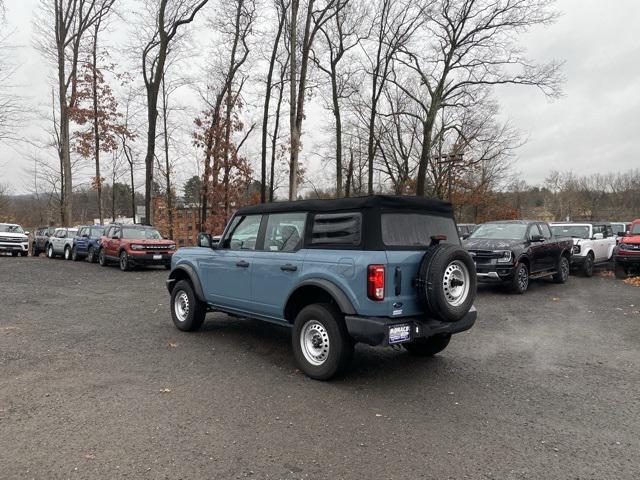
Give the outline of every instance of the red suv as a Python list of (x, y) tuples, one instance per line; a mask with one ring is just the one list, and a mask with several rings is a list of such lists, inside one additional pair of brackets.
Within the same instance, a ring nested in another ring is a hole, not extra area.
[(625, 278), (631, 270), (636, 269), (640, 270), (640, 218), (632, 222), (628, 234), (623, 237), (614, 251), (615, 271), (616, 278)]
[(105, 231), (105, 235), (101, 238), (98, 258), (100, 265), (105, 266), (110, 262), (118, 262), (121, 270), (126, 271), (135, 266), (152, 265), (164, 265), (166, 269), (170, 269), (172, 256), (176, 249), (176, 243), (170, 240), (163, 239), (159, 232), (154, 227), (139, 225), (109, 225)]

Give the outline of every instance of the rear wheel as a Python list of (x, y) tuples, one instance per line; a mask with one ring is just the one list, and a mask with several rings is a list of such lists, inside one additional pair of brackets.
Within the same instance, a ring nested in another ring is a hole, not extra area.
[(71, 248), (68, 246), (66, 246), (64, 250), (64, 259), (66, 260), (70, 260), (72, 255), (71, 254)]
[(179, 330), (186, 331), (192, 331), (200, 329), (204, 321), (206, 314), (206, 305), (196, 297), (192, 286), (190, 282), (186, 280), (180, 280), (174, 287), (171, 294), (171, 313), (174, 324)]
[[(557, 272), (553, 275), (553, 279), (555, 283), (563, 284), (567, 282), (569, 277), (570, 271), (570, 262), (568, 258), (564, 255), (562, 255), (559, 260), (557, 266)], [(592, 270), (591, 274), (593, 274), (593, 265)]]
[(332, 304), (313, 304), (307, 306), (300, 311), (296, 317), (292, 334), (292, 345), (295, 359), (301, 370), (308, 376), (317, 380), (327, 380), (344, 370), (353, 356), (354, 344), (346, 329), (342, 315)]
[(412, 354), (418, 356), (426, 356), (424, 357), (432, 356), (444, 350), (448, 345), (452, 336), (450, 335), (438, 335), (427, 338), (419, 338), (407, 343), (402, 344), (405, 349)]
[(519, 294), (523, 294), (527, 291), (529, 283), (529, 271), (527, 265), (523, 263), (518, 263), (515, 268), (514, 275), (511, 281), (511, 290), (515, 293)]
[(54, 254), (54, 250), (52, 245), (50, 243), (47, 248), (47, 257), (51, 259), (53, 259), (55, 255)]
[(616, 278), (621, 279), (626, 279), (628, 274), (628, 272), (624, 265), (620, 265), (622, 264), (616, 262), (614, 268), (614, 273)]
[(76, 246), (72, 247), (71, 255), (71, 259), (74, 261), (76, 261), (80, 260), (80, 259), (77, 252), (77, 248), (75, 247)]
[(592, 277), (594, 272), (594, 258), (592, 253), (589, 253), (586, 258), (584, 263), (582, 267), (582, 272), (584, 276), (588, 277)]
[(107, 266), (107, 260), (105, 254), (104, 249), (100, 249), (98, 256), (98, 261), (101, 266)]

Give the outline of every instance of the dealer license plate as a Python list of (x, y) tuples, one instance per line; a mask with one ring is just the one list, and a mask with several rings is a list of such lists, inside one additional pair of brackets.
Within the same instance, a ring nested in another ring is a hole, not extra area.
[(154, 254), (156, 255), (153, 255), (153, 259), (156, 260), (160, 260), (162, 259), (162, 255), (158, 254)]
[(389, 344), (395, 344), (405, 342), (411, 340), (411, 326), (408, 324), (403, 324), (399, 325), (389, 326), (389, 334), (388, 336), (389, 340)]

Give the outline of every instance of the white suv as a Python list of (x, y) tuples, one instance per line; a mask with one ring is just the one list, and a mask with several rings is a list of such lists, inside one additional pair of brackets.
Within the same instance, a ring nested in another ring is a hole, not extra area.
[(14, 257), (19, 255), (28, 256), (29, 246), (28, 232), (24, 232), (21, 226), (16, 224), (0, 223), (0, 252), (10, 252)]
[(79, 230), (76, 228), (57, 228), (51, 237), (49, 237), (46, 248), (46, 254), (48, 258), (54, 258), (61, 255), (67, 260), (71, 260), (71, 253), (73, 245), (73, 240)]
[(555, 223), (551, 224), (551, 228), (555, 236), (562, 237), (572, 237), (574, 244), (571, 265), (572, 267), (580, 270), (585, 276), (590, 277), (593, 275), (594, 266), (600, 264), (604, 264), (610, 261), (613, 255), (613, 251), (616, 245), (616, 237), (611, 229), (610, 224), (602, 223), (593, 223), (586, 222), (582, 223)]

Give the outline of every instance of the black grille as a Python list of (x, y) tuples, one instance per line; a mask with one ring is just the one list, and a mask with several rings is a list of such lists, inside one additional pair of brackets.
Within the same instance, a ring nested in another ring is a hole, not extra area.
[(469, 250), (470, 255), (475, 258), (480, 259), (491, 259), (503, 257), (501, 253), (494, 252), (490, 250)]

